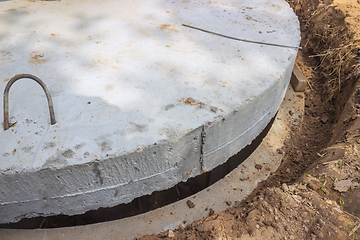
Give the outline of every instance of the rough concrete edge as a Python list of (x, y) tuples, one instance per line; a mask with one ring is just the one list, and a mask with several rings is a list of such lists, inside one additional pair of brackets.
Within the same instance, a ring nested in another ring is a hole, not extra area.
[[(31, 172), (21, 177), (14, 175), (0, 176), (1, 182), (7, 185), (12, 183), (16, 186), (20, 186), (26, 197), (31, 198), (31, 200), (0, 202), (0, 223), (15, 222), (23, 218), (63, 214), (70, 215), (80, 214), (101, 207), (109, 207), (124, 203), (128, 203), (137, 197), (157, 191), (169, 188), (181, 181), (185, 181), (189, 178), (200, 174), (200, 155), (202, 126), (186, 134), (175, 142), (164, 141), (156, 145), (145, 148), (140, 152), (136, 152), (123, 157), (115, 157), (80, 165), (71, 166), (61, 169), (48, 168), (38, 172)], [(130, 177), (124, 181), (128, 166), (135, 165), (139, 163), (145, 165), (145, 171), (140, 172), (141, 177)], [(64, 188), (67, 193), (63, 196), (58, 188)], [(154, 155), (155, 147), (158, 152), (163, 152), (163, 154)], [(157, 163), (160, 159), (164, 166), (160, 167)], [(33, 183), (34, 189), (30, 186), (29, 182)], [(90, 184), (90, 189), (83, 188)], [(172, 149), (167, 151), (161, 151), (161, 149)], [(52, 188), (55, 195), (51, 197)], [(123, 171), (113, 171), (123, 168)], [(143, 162), (144, 158), (151, 159)], [(63, 181), (58, 180), (62, 176)], [(45, 195), (39, 197), (39, 193)], [(136, 188), (136, 191), (129, 191)], [(19, 192), (15, 192), (17, 197)], [(84, 176), (83, 180), (80, 176)]]
[[(88, 239), (132, 239), (147, 234), (158, 233), (165, 230), (177, 228), (180, 224), (184, 225), (189, 224), (194, 221), (208, 216), (208, 211), (205, 211), (205, 207), (212, 208), (216, 213), (224, 210), (229, 207), (225, 202), (231, 199), (223, 194), (230, 191), (236, 200), (240, 201), (250, 194), (260, 181), (267, 179), (272, 172), (276, 171), (280, 164), (283, 157), (282, 153), (276, 153), (277, 149), (284, 145), (285, 140), (291, 136), (291, 129), (295, 130), (300, 128), (304, 105), (304, 97), (303, 93), (294, 93), (290, 87), (284, 99), (274, 123), (268, 134), (260, 145), (249, 158), (240, 165), (223, 179), (214, 184), (208, 188), (194, 195), (170, 205), (164, 207), (147, 213), (132, 217), (114, 221), (83, 226), (54, 229), (21, 230), (11, 229), (0, 229), (0, 238), (5, 240), (22, 239), (44, 239), (42, 240), (53, 239), (79, 240)], [(273, 164), (270, 170), (264, 167), (260, 170), (256, 170), (253, 165), (259, 163), (259, 159), (264, 159), (264, 161)], [(258, 171), (262, 178), (249, 180), (254, 171)], [(190, 199), (196, 206), (190, 209), (186, 203)], [(249, 177), (246, 184), (239, 182), (239, 175), (245, 179)], [(294, 114), (289, 115), (290, 109)], [(237, 188), (238, 185), (242, 186), (241, 189)], [(294, 122), (294, 116), (298, 117)]]

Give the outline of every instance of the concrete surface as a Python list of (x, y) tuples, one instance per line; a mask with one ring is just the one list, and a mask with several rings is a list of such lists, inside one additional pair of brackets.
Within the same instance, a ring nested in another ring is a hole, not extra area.
[[(266, 180), (272, 172), (276, 171), (280, 164), (285, 154), (277, 151), (284, 145), (285, 140), (289, 138), (294, 132), (300, 130), (304, 108), (304, 93), (295, 93), (290, 86), (275, 120), (269, 132), (257, 149), (253, 152), (251, 156), (224, 178), (206, 189), (194, 195), (182, 200), (159, 209), (140, 215), (124, 219), (103, 223), (74, 227), (54, 229), (20, 230), (0, 229), (0, 238), (4, 240), (23, 240), (21, 239), (34, 240), (40, 239), (47, 240), (53, 239), (64, 240), (83, 240), (112, 239), (124, 239), (128, 240), (148, 234), (157, 233), (170, 229), (176, 229), (180, 224), (184, 226), (209, 215), (209, 211), (204, 210), (212, 208), (216, 213), (222, 211), (229, 207), (225, 201), (235, 204), (236, 201), (240, 201), (250, 194), (260, 181)], [(193, 208), (189, 208), (186, 203), (189, 199), (196, 206)], [(255, 168), (255, 164), (262, 165), (261, 169)]]
[(44, 95), (40, 87), (28, 80), (21, 80), (15, 83), (10, 91), (10, 116), (15, 125), (7, 131), (0, 130), (0, 182), (1, 186), (0, 205), (0, 223), (14, 222), (24, 217), (83, 213), (89, 210), (130, 202), (134, 198), (167, 188), (219, 165), (252, 141), (264, 128), (277, 111), (289, 81), (297, 50), (235, 41), (183, 27), (182, 23), (188, 24), (232, 36), (287, 45), (298, 45), (300, 40), (299, 24), (296, 16), (285, 1), (223, 1), (219, 2), (191, 1), (94, 1), (31, 1), (0, 1), (0, 81), (0, 87), (4, 88), (8, 80), (17, 73), (34, 74), (45, 82), (53, 98), (57, 124), (49, 126), (49, 116)]

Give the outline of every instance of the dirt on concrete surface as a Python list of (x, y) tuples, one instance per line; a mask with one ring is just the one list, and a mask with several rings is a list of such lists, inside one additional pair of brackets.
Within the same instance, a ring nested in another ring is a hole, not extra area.
[(166, 239), (322, 239), (360, 239), (360, 98), (360, 0), (287, 0), (298, 16), (301, 25), (302, 37), (301, 45), (303, 49), (299, 54), (296, 62), (309, 81), (309, 85), (305, 92), (305, 115), (301, 130), (296, 132), (282, 150), (287, 154), (277, 172), (264, 182), (245, 200), (235, 204), (225, 211), (194, 222), (189, 225), (155, 235), (143, 236), (141, 240)]

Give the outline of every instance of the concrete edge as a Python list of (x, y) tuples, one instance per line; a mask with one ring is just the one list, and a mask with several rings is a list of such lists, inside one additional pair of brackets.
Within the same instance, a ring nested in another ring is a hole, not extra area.
[[(0, 229), (0, 238), (5, 240), (20, 239), (41, 239), (45, 240), (52, 239), (64, 240), (107, 239), (131, 239), (148, 234), (158, 233), (170, 229), (176, 229), (180, 224), (184, 226), (209, 215), (209, 209), (213, 209), (216, 213), (224, 210), (229, 207), (227, 203), (231, 202), (240, 201), (249, 195), (256, 187), (259, 182), (265, 180), (280, 166), (283, 155), (279, 150), (291, 135), (292, 131), (297, 131), (301, 127), (304, 105), (304, 93), (296, 93), (289, 87), (287, 92), (279, 110), (273, 125), (268, 134), (256, 150), (252, 153), (250, 157), (241, 164), (224, 178), (206, 189), (194, 195), (182, 200), (164, 207), (147, 213), (132, 217), (108, 222), (82, 226), (54, 229), (46, 229), (26, 230), (4, 229)], [(192, 201), (195, 207), (189, 208), (186, 202)]]

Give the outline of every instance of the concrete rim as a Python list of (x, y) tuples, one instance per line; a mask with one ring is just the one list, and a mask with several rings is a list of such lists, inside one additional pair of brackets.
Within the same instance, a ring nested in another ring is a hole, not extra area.
[[(131, 1), (91, 0), (76, 2), (70, 0), (30, 2), (24, 0), (0, 2), (7, 10), (0, 12), (0, 24), (6, 31), (0, 46), (5, 68), (0, 73), (0, 87), (17, 71), (29, 72), (43, 79), (52, 93), (57, 120), (57, 124), (49, 126), (46, 104), (36, 90), (25, 80), (18, 89), (15, 83), (11, 92), (13, 107), (10, 112), (18, 123), (7, 131), (0, 130), (0, 165), (2, 193), (0, 197), (1, 222), (14, 222), (26, 217), (47, 216), (60, 214), (73, 215), (102, 207), (109, 207), (129, 202), (137, 197), (171, 187), (180, 182), (214, 168), (245, 147), (261, 132), (277, 112), (288, 85), (297, 50), (233, 41), (181, 27), (181, 23), (194, 22), (196, 26), (216, 31), (225, 30), (228, 35), (241, 35), (263, 41), (273, 41), (289, 45), (298, 44), (300, 40), (298, 21), (293, 11), (285, 1), (242, 1), (230, 0), (219, 2), (144, 0)], [(25, 107), (30, 102), (37, 107)], [(35, 91), (28, 95), (29, 89)]]
[[(0, 237), (5, 240), (22, 239), (27, 239), (31, 240), (40, 239), (67, 239), (71, 240), (100, 239), (131, 239), (148, 234), (158, 233), (170, 229), (175, 229), (180, 225), (184, 226), (194, 221), (208, 216), (209, 212), (204, 209), (213, 209), (216, 213), (224, 210), (229, 207), (226, 202), (233, 202), (240, 201), (250, 194), (256, 187), (259, 182), (267, 179), (280, 165), (284, 154), (278, 151), (284, 144), (287, 139), (296, 131), (300, 130), (304, 108), (304, 93), (295, 93), (291, 87), (289, 87), (275, 120), (268, 134), (258, 148), (252, 153), (250, 157), (224, 178), (206, 189), (194, 195), (170, 205), (164, 207), (144, 214), (124, 219), (114, 221), (83, 226), (53, 229), (22, 230), (0, 229)], [(194, 208), (189, 208), (186, 202), (189, 200), (195, 204)], [(263, 165), (261, 169), (254, 168), (256, 164)]]

